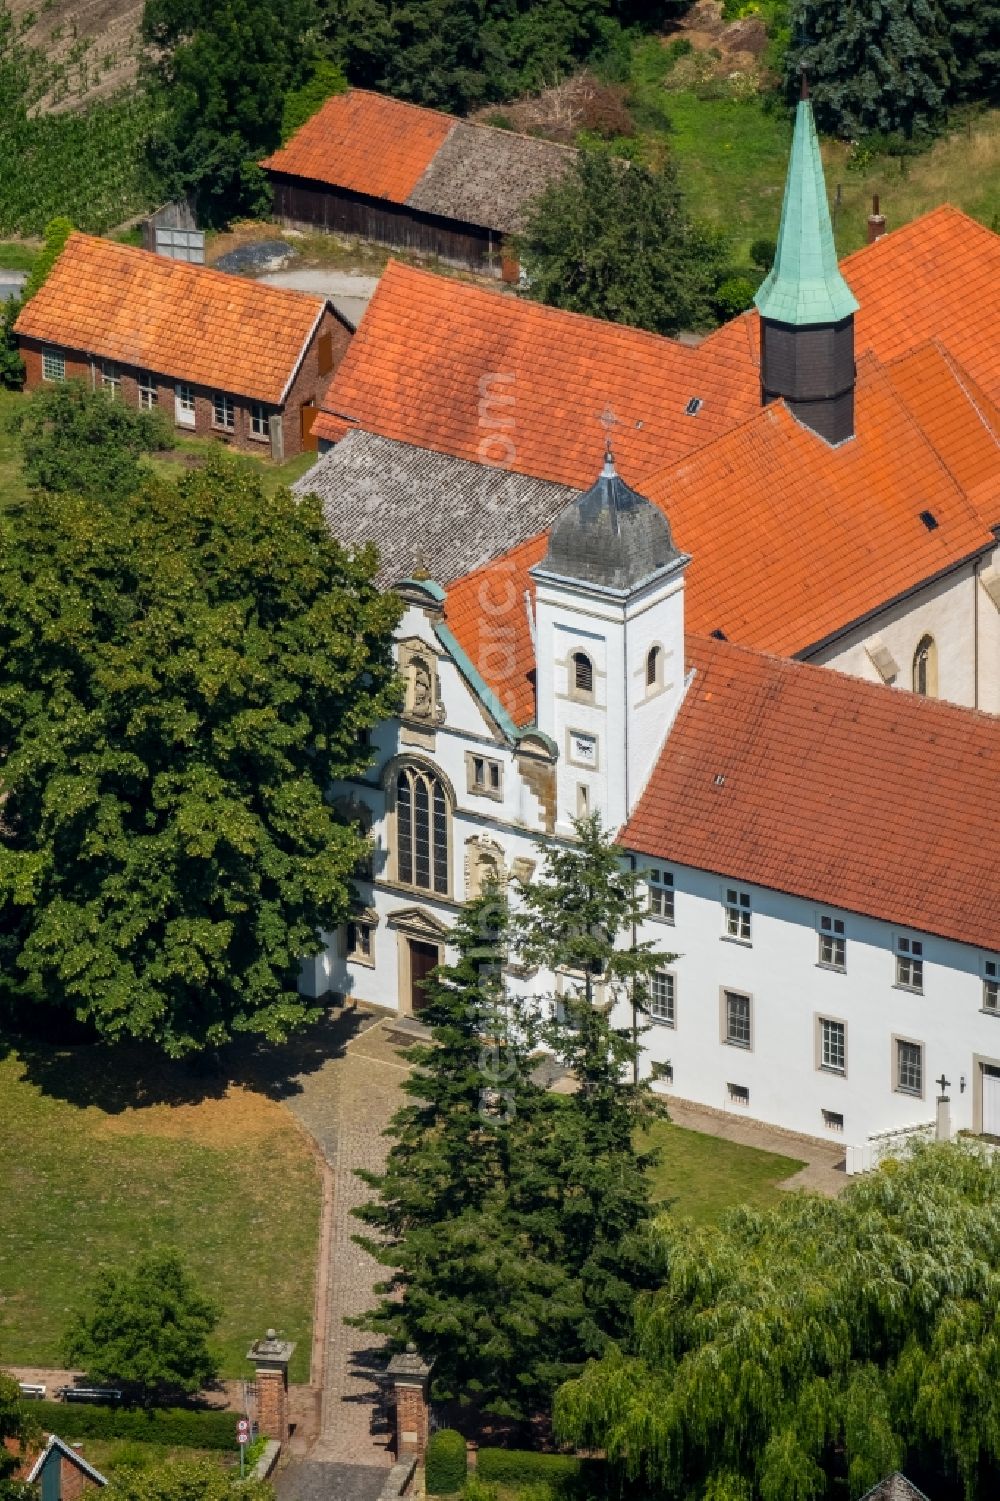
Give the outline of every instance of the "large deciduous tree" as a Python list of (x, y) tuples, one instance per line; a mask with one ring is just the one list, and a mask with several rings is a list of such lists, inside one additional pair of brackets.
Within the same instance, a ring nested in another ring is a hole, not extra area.
[(338, 818), (327, 796), (332, 780), (359, 773), (366, 761), (361, 736), (396, 704), (390, 641), (399, 603), (375, 590), (372, 553), (351, 556), (329, 537), (317, 500), (267, 494), (250, 466), (220, 457), (174, 484), (153, 479), (134, 495), (112, 500), (42, 492), (0, 518), (0, 960), (23, 993), (67, 1006), (108, 1040), (145, 1038), (176, 1058), (243, 1034), (278, 1040), (316, 1013), (296, 988), (301, 958), (321, 951), (320, 933), (344, 920), (352, 902), (351, 872), (364, 851), (360, 834)]
[(217, 1375), (217, 1362), (207, 1343), (219, 1317), (216, 1308), (196, 1290), (176, 1253), (162, 1250), (142, 1257), (131, 1268), (105, 1271), (98, 1279), (90, 1297), (90, 1307), (76, 1315), (64, 1339), (64, 1357), (68, 1365), (80, 1367), (91, 1380), (101, 1385), (120, 1387), (150, 1404), (165, 1398), (194, 1395), (209, 1384)]
[(631, 1350), (612, 1349), (557, 1395), (556, 1431), (567, 1441), (601, 1448), (652, 1497), (725, 1501), (817, 1501), (844, 1495), (857, 1497), (890, 1471), (904, 1466), (930, 1495), (953, 1496), (957, 1479), (967, 1499), (996, 1494), (1000, 1481), (1000, 1167), (968, 1147), (925, 1147), (909, 1162), (888, 1164), (835, 1201), (798, 1195), (770, 1212), (737, 1211), (717, 1230), (664, 1219), (654, 1229), (666, 1270), (659, 1290), (638, 1300)]
[(726, 271), (726, 241), (717, 231), (695, 224), (686, 213), (674, 163), (668, 161), (655, 170), (634, 161), (622, 161), (603, 151), (582, 151), (574, 168), (537, 198), (518, 247), (529, 278), (528, 296), (553, 306), (668, 335), (714, 324), (714, 294)]
[(166, 120), (152, 143), (152, 154), (170, 193), (192, 196), (205, 223), (220, 224), (240, 212), (259, 212), (269, 201), (269, 191), (257, 161), (280, 144), (284, 98), (306, 80), (315, 55), (314, 37), (317, 18), (313, 0), (146, 0), (142, 35), (154, 50), (153, 74), (162, 94)]

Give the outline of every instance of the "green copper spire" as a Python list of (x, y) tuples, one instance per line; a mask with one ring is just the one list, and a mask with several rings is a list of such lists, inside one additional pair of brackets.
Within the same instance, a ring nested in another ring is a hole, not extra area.
[(857, 311), (859, 305), (839, 272), (818, 139), (810, 101), (803, 97), (798, 106), (774, 265), (753, 299), (762, 317), (796, 326), (837, 323)]

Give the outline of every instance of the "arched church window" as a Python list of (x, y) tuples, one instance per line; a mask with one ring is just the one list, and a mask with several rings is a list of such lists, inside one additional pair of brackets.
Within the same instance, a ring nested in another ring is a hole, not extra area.
[(579, 651), (573, 654), (572, 661), (573, 683), (575, 691), (579, 694), (592, 695), (594, 688), (594, 678), (593, 665), (589, 657), (584, 653)]
[(647, 689), (652, 689), (660, 686), (662, 681), (662, 648), (655, 644), (648, 652), (646, 660), (646, 683)]
[(430, 770), (417, 766), (405, 766), (398, 772), (396, 783), (396, 866), (400, 882), (446, 896), (449, 888), (449, 870), (450, 812), (447, 795), (441, 782)]
[(914, 654), (912, 679), (913, 691), (924, 696), (937, 696), (937, 653), (936, 644), (932, 636), (926, 634), (918, 643)]

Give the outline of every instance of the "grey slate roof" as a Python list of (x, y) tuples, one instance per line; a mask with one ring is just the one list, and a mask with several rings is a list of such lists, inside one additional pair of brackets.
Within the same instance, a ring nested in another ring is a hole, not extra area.
[(550, 183), (561, 177), (573, 166), (578, 154), (574, 148), (484, 125), (459, 121), (432, 159), (409, 196), (408, 207), (509, 234), (523, 229), (530, 204)]
[(895, 1472), (874, 1487), (862, 1497), (860, 1501), (928, 1501), (928, 1497), (899, 1472)]
[(548, 527), (555, 517), (579, 493), (567, 487), (397, 442), (353, 429), (292, 486), (295, 494), (318, 494), (333, 535), (346, 546), (374, 542), (380, 553), (379, 583), (385, 588), (424, 568), (436, 582), (447, 584)]
[(563, 512), (553, 527), (546, 556), (532, 571), (585, 582), (619, 591), (628, 591), (670, 565), (688, 561), (675, 546), (665, 514), (626, 484), (617, 473), (610, 451), (596, 483)]

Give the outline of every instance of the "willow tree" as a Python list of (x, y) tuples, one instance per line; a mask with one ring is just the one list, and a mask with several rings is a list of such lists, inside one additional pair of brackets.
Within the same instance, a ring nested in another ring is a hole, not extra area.
[(556, 1429), (564, 1440), (601, 1448), (652, 1496), (719, 1501), (822, 1501), (847, 1494), (856, 1498), (888, 1472), (905, 1465), (930, 1495), (953, 1494), (956, 1481), (968, 1500), (998, 1493), (1000, 1464), (1000, 1168), (966, 1146), (925, 1147), (906, 1163), (890, 1163), (834, 1201), (796, 1196), (768, 1213), (735, 1212), (720, 1229), (699, 1229), (665, 1220), (656, 1227), (667, 1272), (657, 1291), (639, 1299), (628, 1353), (616, 1348), (559, 1391), (556, 1404)]

